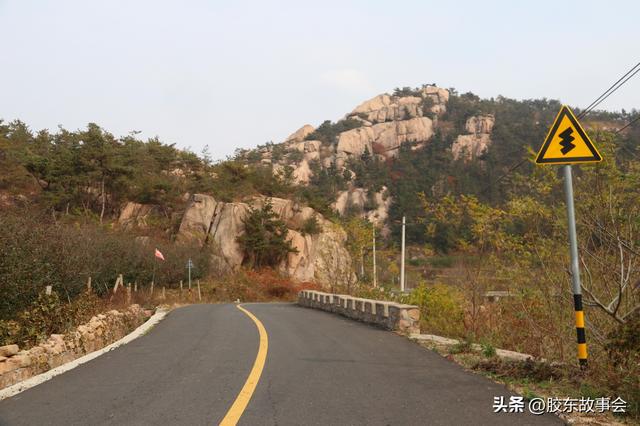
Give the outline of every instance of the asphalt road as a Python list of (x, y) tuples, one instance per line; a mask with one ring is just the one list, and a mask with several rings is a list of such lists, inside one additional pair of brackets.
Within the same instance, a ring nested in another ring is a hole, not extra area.
[[(238, 424), (245, 425), (528, 425), (563, 424), (557, 417), (525, 414), (492, 413), (493, 396), (511, 395), (507, 389), (460, 367), (400, 336), (334, 315), (289, 304), (244, 304), (264, 325), (268, 335), (268, 352), (265, 366), (254, 393)], [(147, 334), (130, 343), (0, 403), (0, 425), (217, 425), (235, 401), (255, 361), (259, 342), (258, 331), (254, 322), (234, 305), (195, 305), (174, 310)]]

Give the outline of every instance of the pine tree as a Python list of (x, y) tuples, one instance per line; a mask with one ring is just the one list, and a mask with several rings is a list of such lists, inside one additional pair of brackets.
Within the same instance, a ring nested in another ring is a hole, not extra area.
[(245, 233), (237, 238), (238, 243), (241, 245), (247, 257), (246, 263), (252, 268), (274, 267), (284, 260), (289, 253), (297, 253), (296, 249), (292, 247), (291, 243), (287, 238), (288, 229), (286, 225), (273, 210), (273, 206), (271, 200), (267, 199), (261, 208), (251, 208), (244, 219)]

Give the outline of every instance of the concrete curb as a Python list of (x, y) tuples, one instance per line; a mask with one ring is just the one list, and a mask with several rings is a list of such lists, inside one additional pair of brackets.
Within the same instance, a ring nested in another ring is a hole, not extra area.
[(159, 309), (148, 320), (123, 338), (109, 345), (55, 368), (8, 387), (4, 389), (0, 390), (0, 401), (13, 396), (49, 380), (56, 376), (60, 375), (100, 356), (118, 347), (128, 343), (143, 335), (163, 319), (169, 311), (164, 309)]
[[(411, 340), (422, 341), (426, 341), (443, 346), (453, 346), (459, 344), (459, 340), (447, 338), (441, 336), (425, 334), (410, 334), (409, 337)], [(496, 356), (502, 359), (514, 361), (525, 361), (530, 359), (532, 360), (535, 358), (531, 355), (503, 349), (496, 349)], [(481, 345), (476, 344), (472, 344), (472, 349), (479, 352), (482, 348)]]

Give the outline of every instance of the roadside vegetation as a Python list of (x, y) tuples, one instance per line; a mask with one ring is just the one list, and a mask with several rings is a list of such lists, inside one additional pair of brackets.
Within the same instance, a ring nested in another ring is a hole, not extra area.
[(17, 344), (24, 350), (44, 341), (52, 334), (63, 334), (86, 322), (95, 315), (114, 309), (122, 309), (131, 304), (138, 304), (146, 309), (153, 310), (159, 306), (175, 306), (198, 303), (212, 303), (294, 301), (301, 290), (306, 289), (320, 290), (320, 286), (314, 283), (294, 282), (273, 269), (243, 270), (220, 277), (209, 276), (204, 278), (193, 277), (190, 289), (186, 277), (182, 277), (182, 287), (179, 281), (171, 282), (159, 282), (153, 288), (149, 285), (136, 285), (125, 281), (114, 291), (115, 276), (108, 284), (108, 290), (102, 291), (92, 283), (92, 287), (88, 290), (86, 283), (78, 288), (79, 293), (72, 299), (62, 298), (57, 290), (48, 295), (44, 290), (38, 292), (30, 302), (21, 309), (15, 309), (10, 317), (0, 319), (0, 345)]

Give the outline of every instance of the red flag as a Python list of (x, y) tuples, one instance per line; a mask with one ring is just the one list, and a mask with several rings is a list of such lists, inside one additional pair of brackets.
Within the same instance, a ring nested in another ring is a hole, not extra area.
[(156, 248), (155, 251), (155, 257), (160, 259), (164, 261), (165, 259), (162, 253)]

